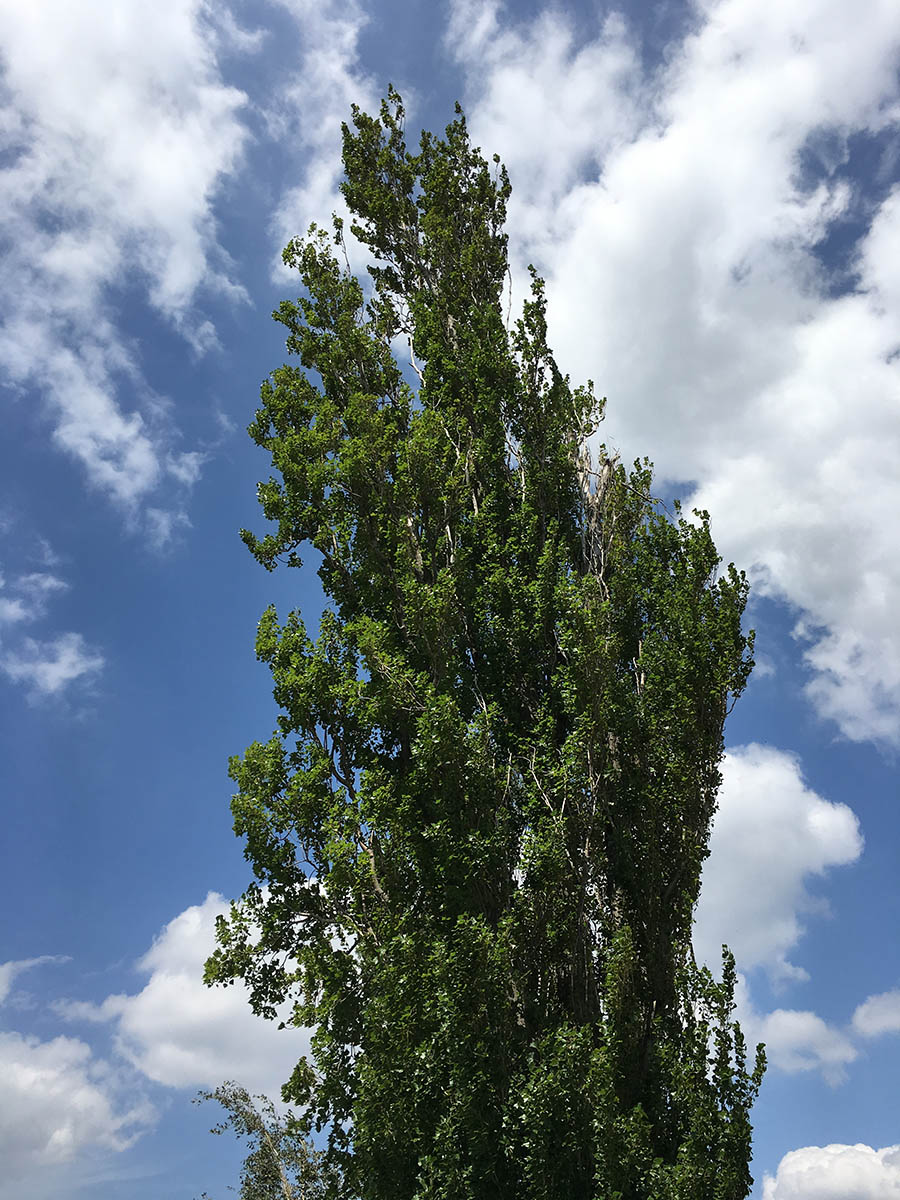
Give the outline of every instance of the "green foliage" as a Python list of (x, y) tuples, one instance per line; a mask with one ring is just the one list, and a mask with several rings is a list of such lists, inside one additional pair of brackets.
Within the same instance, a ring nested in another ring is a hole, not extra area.
[[(241, 1169), (240, 1200), (320, 1200), (338, 1183), (335, 1174), (323, 1161), (323, 1154), (315, 1150), (302, 1133), (300, 1123), (291, 1111), (280, 1114), (265, 1096), (252, 1096), (242, 1087), (232, 1082), (225, 1082), (213, 1091), (201, 1091), (194, 1103), (215, 1100), (227, 1111), (227, 1118), (212, 1128), (211, 1132), (220, 1135), (229, 1130), (249, 1143), (250, 1149)], [(204, 1192), (200, 1200), (210, 1200)]]
[[(298, 613), (262, 616), (256, 651), (271, 668), (280, 715), (275, 736), (232, 761), (235, 827), (257, 879), (220, 925), (208, 983), (245, 979), (260, 1014), (292, 999), (294, 1022), (315, 1026), (312, 1062), (299, 1064), (284, 1095), (306, 1109), (307, 1128), (329, 1129), (328, 1160), (341, 1171), (331, 1196), (372, 1200), (589, 1200), (737, 1200), (749, 1191), (750, 1110), (764, 1062), (748, 1072), (739, 1028), (732, 1023), (733, 963), (719, 985), (693, 962), (690, 931), (720, 778), (724, 716), (752, 669), (752, 642), (740, 629), (747, 581), (731, 566), (721, 573), (705, 512), (670, 520), (652, 495), (649, 463), (626, 470), (602, 447), (589, 454), (605, 403), (561, 374), (547, 345), (544, 289), (538, 277), (513, 332), (504, 323), (507, 174), (471, 147), (461, 111), (442, 139), (424, 134), (417, 154), (405, 147), (401, 99), (391, 91), (378, 120), (357, 110), (344, 132), (345, 198), (355, 217), (352, 233), (375, 254), (370, 295), (339, 261), (323, 231), (288, 246), (284, 261), (299, 270), (304, 294), (275, 313), (299, 362), (272, 372), (250, 431), (276, 469), (258, 493), (272, 532), (242, 537), (263, 566), (300, 565), (300, 548), (313, 547), (328, 604), (314, 641)], [(411, 360), (405, 374), (393, 349), (407, 342)]]

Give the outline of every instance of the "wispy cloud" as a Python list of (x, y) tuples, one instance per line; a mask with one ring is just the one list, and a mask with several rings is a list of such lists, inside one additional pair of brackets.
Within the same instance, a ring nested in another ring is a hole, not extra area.
[[(38, 621), (45, 616), (51, 598), (67, 590), (68, 584), (57, 575), (46, 571), (26, 571), (7, 578), (0, 576), (0, 673), (15, 683), (23, 684), (34, 698), (58, 695), (76, 681), (93, 678), (102, 670), (105, 661), (102, 654), (90, 646), (81, 633), (69, 631), (42, 638), (31, 637), (23, 633), (22, 626)], [(49, 547), (42, 556), (47, 557)]]
[(377, 111), (381, 96), (357, 57), (359, 36), (369, 17), (358, 0), (342, 3), (330, 0), (315, 4), (309, 0), (277, 0), (294, 20), (298, 42), (298, 68), (270, 104), (266, 114), (271, 133), (285, 146), (294, 146), (301, 182), (287, 190), (278, 203), (272, 220), (278, 255), (275, 271), (277, 277), (283, 273), (279, 252), (292, 237), (305, 235), (312, 221), (330, 228), (331, 212), (346, 213), (346, 207), (338, 189), (343, 172), (339, 132), (341, 123), (349, 120), (352, 102), (371, 112)]
[(220, 294), (242, 295), (230, 278), (228, 258), (218, 245), (211, 204), (220, 181), (239, 164), (245, 133), (239, 114), (246, 97), (222, 81), (214, 53), (215, 33), (202, 0), (164, 0), (150, 8), (134, 0), (116, 5), (115, 19), (101, 21), (89, 0), (52, 0), (49, 4), (0, 6), (0, 37), (4, 47), (0, 93), (0, 124), (7, 153), (0, 177), (0, 233), (6, 251), (1, 287), (0, 367), (12, 385), (40, 393), (50, 413), (54, 443), (80, 463), (90, 484), (110, 497), (133, 523), (139, 521), (144, 500), (166, 482), (190, 485), (198, 462), (178, 455), (178, 433), (169, 413), (155, 403), (141, 372), (140, 351), (120, 327), (115, 306), (124, 294), (136, 294), (184, 334), (198, 349), (210, 340), (208, 324), (191, 306), (198, 289), (214, 283)]
[(44, 615), (50, 596), (66, 590), (68, 585), (62, 579), (48, 572), (30, 572), (8, 579), (0, 575), (0, 633), (3, 627), (36, 620)]
[(21, 960), (16, 960), (0, 963), (0, 1004), (5, 1003), (9, 997), (15, 980), (25, 972), (41, 965), (69, 962), (68, 956), (50, 955), (44, 955)]
[(24, 683), (36, 696), (54, 696), (75, 681), (94, 676), (101, 671), (105, 663), (103, 656), (91, 650), (80, 633), (69, 632), (44, 641), (28, 637), (23, 639), (17, 650), (6, 654), (0, 660), (0, 670), (16, 683)]

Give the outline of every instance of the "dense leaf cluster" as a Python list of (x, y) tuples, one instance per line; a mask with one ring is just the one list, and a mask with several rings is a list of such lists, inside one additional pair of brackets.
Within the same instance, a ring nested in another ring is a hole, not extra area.
[(740, 629), (747, 582), (732, 566), (722, 573), (705, 514), (670, 520), (652, 496), (649, 464), (627, 471), (602, 448), (587, 451), (604, 411), (591, 386), (572, 389), (547, 348), (544, 292), (539, 278), (512, 333), (504, 320), (506, 173), (471, 146), (461, 112), (442, 138), (424, 134), (417, 154), (405, 146), (401, 100), (392, 92), (376, 119), (356, 110), (344, 132), (345, 198), (355, 218), (351, 231), (376, 257), (369, 296), (320, 230), (286, 248), (285, 261), (299, 270), (304, 294), (275, 313), (300, 364), (279, 367), (265, 384), (251, 435), (270, 454), (276, 474), (258, 490), (272, 533), (243, 537), (262, 565), (298, 564), (304, 544), (318, 551), (327, 606), (314, 641), (298, 613), (263, 615), (256, 650), (271, 669), (280, 713), (276, 735), (233, 761), (235, 826), (257, 879), (220, 927), (208, 981), (246, 980), (260, 1014), (292, 997), (296, 1022), (315, 1026), (313, 1061), (300, 1063), (285, 1091), (329, 1137), (329, 1160), (342, 1171), (335, 1195), (376, 1200), (743, 1198), (749, 1189), (750, 1108), (762, 1074), (762, 1057), (749, 1072), (740, 1031), (731, 1021), (735, 975), (729, 958), (721, 985), (693, 964), (690, 929), (715, 806), (727, 706), (746, 684), (753, 646)]

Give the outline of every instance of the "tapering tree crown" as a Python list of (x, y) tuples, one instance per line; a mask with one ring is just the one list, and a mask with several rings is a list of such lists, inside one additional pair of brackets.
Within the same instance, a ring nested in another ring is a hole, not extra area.
[(652, 496), (649, 464), (627, 471), (594, 440), (603, 409), (591, 386), (572, 388), (549, 352), (543, 283), (532, 273), (532, 293), (511, 332), (505, 318), (507, 173), (471, 146), (461, 111), (441, 139), (425, 133), (416, 154), (406, 148), (401, 99), (391, 91), (377, 119), (356, 110), (344, 134), (345, 195), (355, 237), (373, 253), (370, 295), (332, 250), (343, 246), (343, 227), (289, 244), (284, 260), (299, 270), (304, 293), (275, 314), (299, 363), (272, 372), (251, 432), (277, 473), (258, 490), (271, 533), (243, 537), (262, 565), (298, 564), (305, 545), (315, 550), (327, 603), (314, 641), (298, 613), (262, 616), (256, 650), (271, 667), (280, 714), (275, 736), (232, 762), (235, 826), (257, 879), (219, 928), (219, 948), (206, 969), (210, 983), (244, 978), (262, 1015), (292, 997), (295, 1021), (315, 1027), (312, 1060), (297, 1067), (285, 1094), (307, 1108), (309, 1127), (329, 1128), (329, 1160), (342, 1171), (334, 1195), (375, 1200), (742, 1198), (749, 1189), (750, 1108), (763, 1068), (747, 1072), (741, 1031), (731, 1021), (735, 972), (729, 957), (721, 986), (692, 963), (691, 925), (716, 802), (726, 708), (747, 682), (752, 642), (740, 630), (747, 582), (732, 566), (721, 574), (705, 513), (671, 519)]

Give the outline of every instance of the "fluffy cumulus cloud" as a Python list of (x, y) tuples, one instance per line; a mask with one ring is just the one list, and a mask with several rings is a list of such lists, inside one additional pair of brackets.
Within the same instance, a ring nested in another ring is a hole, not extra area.
[(862, 1036), (869, 1038), (888, 1033), (900, 1033), (900, 987), (887, 992), (871, 996), (858, 1006), (853, 1015), (852, 1024), (855, 1031)]
[(753, 744), (729, 750), (723, 765), (723, 784), (711, 837), (710, 856), (705, 865), (695, 933), (695, 947), (699, 958), (711, 963), (718, 961), (721, 943), (728, 942), (742, 970), (763, 966), (775, 984), (808, 977), (803, 969), (787, 958), (802, 935), (805, 916), (823, 911), (823, 901), (808, 890), (808, 880), (821, 876), (830, 868), (856, 862), (864, 846), (856, 815), (845, 805), (828, 801), (806, 786), (796, 757), (772, 747)]
[(38, 1169), (68, 1162), (92, 1147), (115, 1151), (126, 1148), (152, 1121), (153, 1111), (149, 1104), (129, 1105), (121, 1100), (115, 1076), (107, 1064), (95, 1058), (89, 1045), (78, 1039), (60, 1036), (45, 1042), (13, 1032), (0, 1034), (0, 1075), (4, 1080), (0, 1099), (0, 1147), (7, 1183)]
[[(110, 995), (99, 1004), (68, 1000), (57, 1001), (50, 1006), (66, 1023), (80, 1025), (79, 1036), (58, 1036), (44, 1041), (17, 1031), (0, 1032), (0, 1159), (3, 1163), (0, 1200), (18, 1200), (25, 1179), (32, 1195), (54, 1195), (54, 1171), (65, 1165), (73, 1169), (127, 1148), (153, 1125), (157, 1113), (145, 1094), (153, 1084), (179, 1089), (211, 1087), (232, 1078), (254, 1091), (276, 1096), (300, 1056), (309, 1050), (309, 1031), (293, 1028), (277, 1030), (277, 1023), (253, 1017), (244, 988), (207, 989), (202, 982), (203, 964), (214, 947), (215, 918), (229, 907), (220, 895), (211, 892), (202, 904), (188, 908), (169, 922), (137, 965), (147, 980), (139, 993)], [(0, 964), (0, 1004), (9, 1000), (15, 982), (24, 972), (62, 960), (53, 955)], [(98, 1054), (94, 1034), (107, 1025), (113, 1032), (113, 1054)]]
[(88, 0), (51, 0), (40, 5), (0, 4), (0, 127), (6, 150), (0, 178), (0, 231), (6, 251), (1, 290), (0, 367), (12, 385), (39, 391), (46, 403), (56, 444), (80, 462), (90, 482), (135, 517), (143, 500), (163, 483), (183, 485), (194, 464), (179, 448), (168, 410), (153, 397), (143, 379), (137, 354), (116, 323), (114, 298), (130, 287), (201, 349), (210, 342), (212, 327), (192, 315), (191, 302), (200, 285), (215, 283), (220, 291), (236, 291), (227, 276), (227, 261), (217, 246), (211, 203), (219, 181), (237, 165), (245, 133), (238, 114), (245, 97), (222, 81), (214, 53), (224, 34), (210, 25), (203, 0), (164, 0), (151, 6), (126, 0), (105, 20)]
[[(805, 0), (787, 5), (761, 5), (754, 0), (708, 0), (696, 6), (694, 28), (651, 72), (643, 65), (626, 24), (609, 16), (591, 39), (577, 41), (560, 11), (517, 25), (502, 5), (453, 0), (448, 44), (468, 76), (467, 105), (476, 141), (508, 160), (514, 185), (512, 248), (518, 269), (532, 259), (548, 277), (551, 335), (563, 367), (577, 378), (592, 377), (611, 402), (608, 434), (629, 457), (649, 452), (666, 479), (696, 483), (695, 503), (712, 511), (719, 548), (752, 571), (758, 589), (799, 609), (813, 704), (852, 738), (900, 742), (900, 657), (892, 617), (900, 597), (900, 559), (892, 550), (889, 514), (900, 505), (898, 381), (900, 191), (870, 177), (859, 191), (845, 167), (855, 145), (873, 145), (897, 128), (900, 32), (893, 0), (864, 0), (856, 21), (848, 22), (844, 0)], [(830, 233), (860, 231), (846, 288), (835, 290), (816, 253)]]
[(848, 1068), (859, 1056), (858, 1047), (847, 1031), (826, 1021), (813, 1011), (779, 1008), (767, 1013), (760, 1012), (754, 1003), (746, 976), (738, 973), (735, 997), (736, 1013), (748, 1045), (752, 1047), (761, 1042), (765, 1044), (769, 1067), (787, 1074), (818, 1073), (830, 1087), (835, 1087), (845, 1082), (848, 1076)]
[[(155, 1113), (148, 1101), (134, 1096), (133, 1080), (126, 1080), (114, 1067), (94, 1054), (88, 1043), (74, 1037), (57, 1037), (45, 1041), (13, 1031), (0, 1032), (0, 1159), (3, 1163), (0, 1197), (21, 1197), (25, 1179), (30, 1195), (53, 1170), (88, 1153), (123, 1150), (152, 1124)], [(24, 972), (49, 963), (64, 961), (57, 956), (39, 957), (0, 964), (0, 1005), (9, 999), (14, 981)]]
[(788, 1074), (818, 1071), (830, 1086), (839, 1085), (847, 1079), (847, 1067), (858, 1058), (858, 1051), (852, 1040), (841, 1030), (833, 1026), (811, 1011), (778, 1009), (764, 1015), (758, 1014), (746, 998), (739, 1005), (737, 1014), (749, 1044), (765, 1043), (768, 1060), (772, 1066)]
[(833, 1144), (823, 1147), (813, 1146), (792, 1150), (782, 1159), (774, 1176), (766, 1175), (763, 1188), (763, 1200), (896, 1200), (900, 1195), (900, 1145), (876, 1150), (864, 1144), (850, 1145)]
[(56, 1006), (59, 1014), (73, 1021), (110, 1022), (114, 1026), (117, 1050), (130, 1064), (155, 1083), (177, 1088), (215, 1086), (230, 1077), (251, 1090), (277, 1096), (298, 1059), (309, 1050), (309, 1031), (295, 1028), (277, 1029), (277, 1023), (253, 1016), (245, 989), (239, 986), (209, 989), (202, 983), (203, 965), (215, 946), (215, 919), (229, 908), (221, 896), (210, 892), (203, 904), (189, 907), (168, 923), (139, 963), (139, 969), (149, 977), (139, 993), (111, 995), (98, 1005), (67, 1001)]
[[(796, 757), (768, 746), (752, 745), (730, 750), (723, 765), (723, 784), (711, 839), (711, 854), (705, 865), (694, 940), (697, 957), (715, 967), (719, 963), (721, 943), (727, 942), (743, 972), (763, 967), (776, 987), (807, 978), (805, 970), (787, 957), (802, 937), (806, 918), (828, 911), (823, 900), (809, 890), (809, 882), (831, 868), (856, 862), (863, 844), (856, 816), (847, 806), (830, 802), (805, 785)], [(858, 1052), (850, 1037), (812, 1012), (780, 1008), (764, 1015), (754, 1007), (746, 977), (742, 973), (738, 996), (738, 1014), (749, 1042), (765, 1041), (770, 1064), (787, 1073), (819, 1071), (830, 1084), (841, 1083)]]

